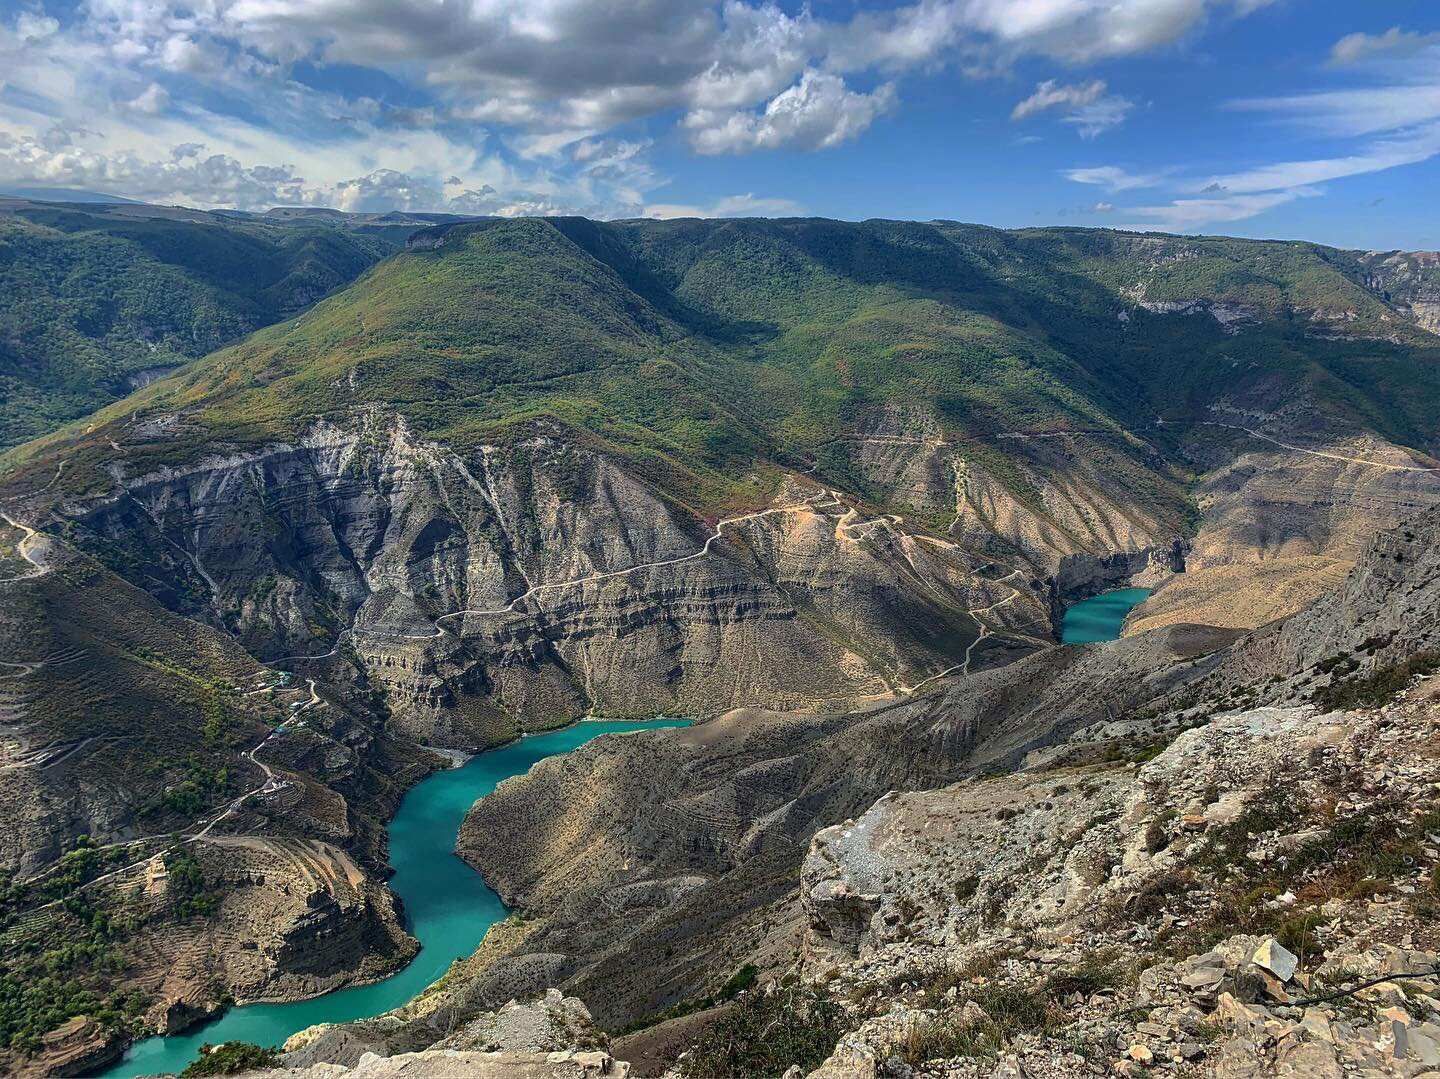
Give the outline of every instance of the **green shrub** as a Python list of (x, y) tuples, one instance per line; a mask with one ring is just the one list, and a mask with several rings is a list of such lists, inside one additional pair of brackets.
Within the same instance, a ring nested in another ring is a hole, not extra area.
[(212, 913), (218, 904), (218, 896), (209, 890), (202, 868), (193, 854), (182, 848), (169, 851), (165, 856), (168, 879), (168, 897), (177, 914), (182, 918)]
[(245, 1071), (275, 1067), (279, 1061), (279, 1053), (275, 1050), (244, 1042), (228, 1042), (219, 1046), (203, 1045), (199, 1058), (188, 1065), (181, 1074), (182, 1079), (207, 1076), (230, 1075)]
[(733, 1008), (709, 1027), (680, 1064), (680, 1073), (690, 1079), (714, 1079), (718, 1077), (772, 1079), (796, 1064), (806, 1073), (827, 1059), (844, 1030), (844, 1013), (838, 1004), (810, 989), (792, 984), (778, 987), (769, 992), (751, 992), (740, 999)]
[(1060, 1023), (1053, 998), (1073, 992), (1085, 992), (1113, 982), (1113, 971), (1096, 966), (1052, 975), (1042, 987), (1033, 989), (1006, 982), (992, 983), (972, 988), (961, 995), (960, 1001), (972, 1001), (984, 1011), (984, 1018), (967, 1023), (954, 1014), (918, 1023), (908, 1031), (898, 1051), (902, 1061), (914, 1068), (931, 1060), (964, 1057), (994, 1057), (1019, 1034), (1052, 1028)]
[(1411, 679), (1417, 675), (1427, 675), (1440, 670), (1440, 650), (1427, 650), (1415, 654), (1400, 662), (1377, 669), (1367, 676), (1350, 678), (1335, 677), (1328, 685), (1317, 690), (1312, 697), (1313, 702), (1323, 710), (1333, 710), (1381, 707), (1409, 685)]

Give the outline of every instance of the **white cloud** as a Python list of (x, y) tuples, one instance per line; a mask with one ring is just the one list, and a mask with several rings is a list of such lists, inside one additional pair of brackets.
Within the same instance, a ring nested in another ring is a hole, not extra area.
[[(1394, 29), (1378, 36), (1354, 35), (1341, 39), (1331, 52), (1335, 59), (1349, 63), (1368, 61), (1380, 81), (1372, 86), (1235, 101), (1232, 109), (1266, 114), (1273, 120), (1335, 144), (1331, 153), (1269, 162), (1177, 183), (1181, 195), (1168, 203), (1126, 209), (1145, 226), (1181, 231), (1246, 219), (1299, 199), (1323, 195), (1319, 185), (1422, 163), (1440, 156), (1440, 41)], [(1074, 181), (1100, 185), (1117, 192), (1173, 180), (1173, 171), (1138, 176), (1113, 166), (1069, 170), (1066, 175)]]
[(1085, 83), (1066, 85), (1052, 79), (1038, 83), (1033, 93), (1015, 105), (1011, 113), (1011, 121), (1019, 121), (1046, 111), (1059, 110), (1062, 114), (1062, 122), (1075, 126), (1082, 137), (1091, 138), (1122, 123), (1134, 103), (1118, 95), (1107, 94), (1107, 82), (1098, 79)]
[(978, 30), (991, 36), (996, 43), (1017, 53), (1035, 53), (1077, 63), (1143, 53), (1172, 43), (1203, 22), (1211, 10), (1230, 10), (1242, 15), (1254, 10), (1258, 5), (1243, 2), (1232, 4), (1202, 0), (973, 0), (964, 6), (970, 23)]
[(111, 52), (139, 65), (165, 64), (168, 70), (226, 67), (206, 54), (223, 50), (232, 64), (283, 66), (300, 59), (371, 66), (429, 86), (459, 112), (484, 121), (548, 127), (601, 129), (669, 109), (722, 112), (753, 109), (791, 87), (804, 71), (897, 73), (952, 59), (974, 66), (1036, 53), (1072, 61), (1132, 55), (1171, 43), (1215, 11), (1240, 11), (1244, 5), (1231, 0), (922, 0), (887, 10), (860, 10), (846, 20), (817, 18), (807, 7), (791, 16), (774, 3), (737, 0), (635, 0), (622, 4), (598, 4), (591, 0), (546, 0), (537, 3), (319, 0), (85, 0), (89, 27)]
[(645, 206), (642, 216), (653, 219), (751, 217), (778, 217), (803, 215), (805, 211), (801, 204), (787, 198), (759, 197), (752, 194), (725, 196), (709, 206), (658, 203)]
[(1065, 177), (1074, 182), (1104, 187), (1113, 192), (1124, 191), (1157, 186), (1164, 178), (1165, 172), (1147, 173), (1133, 173), (1117, 166), (1074, 167), (1063, 171)]
[(17, 14), (15, 24), (15, 34), (19, 41), (28, 45), (36, 45), (59, 32), (60, 25), (57, 19), (29, 11), (22, 11)]
[(1440, 42), (1440, 32), (1420, 33), (1394, 26), (1378, 36), (1360, 32), (1352, 33), (1341, 38), (1331, 48), (1331, 61), (1338, 65), (1348, 65), (1380, 57), (1409, 56)]
[[(1434, 84), (1403, 82), (1394, 85), (1237, 101), (1232, 103), (1233, 108), (1249, 111), (1266, 112), (1328, 137), (1341, 138), (1390, 132), (1440, 118), (1440, 67), (1436, 67)], [(1440, 50), (1436, 50), (1435, 61), (1440, 65)]]
[(1264, 113), (1312, 132), (1336, 139), (1393, 132), (1440, 119), (1440, 33), (1428, 35), (1403, 35), (1393, 30), (1374, 38), (1356, 34), (1341, 40), (1334, 48), (1358, 61), (1365, 56), (1384, 56), (1382, 61), (1364, 67), (1374, 81), (1369, 86), (1240, 100), (1230, 103), (1233, 109)]
[(1075, 126), (1082, 138), (1092, 138), (1112, 128), (1120, 125), (1133, 107), (1133, 102), (1117, 95), (1110, 95), (1077, 109), (1069, 115), (1063, 118), (1062, 122)]
[(159, 114), (165, 111), (170, 102), (170, 94), (157, 83), (151, 83), (147, 88), (134, 98), (126, 103), (126, 107), (138, 112), (153, 115)]
[(1265, 193), (1177, 199), (1167, 204), (1126, 208), (1125, 213), (1136, 215), (1138, 221), (1123, 227), (1138, 230), (1157, 230), (1173, 232), (1190, 232), (1204, 226), (1241, 221), (1302, 197), (1312, 197), (1320, 194), (1312, 189), (1298, 188), (1290, 190)]
[(1064, 106), (1067, 111), (1091, 104), (1104, 95), (1107, 88), (1106, 82), (1098, 79), (1087, 83), (1071, 85), (1060, 84), (1054, 79), (1038, 83), (1033, 93), (1015, 105), (1011, 113), (1011, 121), (1018, 121), (1047, 110)]
[(1413, 131), (1403, 136), (1375, 141), (1355, 153), (1337, 157), (1276, 163), (1241, 172), (1210, 177), (1204, 186), (1213, 185), (1224, 191), (1239, 193), (1261, 192), (1320, 183), (1426, 161), (1440, 153), (1440, 122)]
[(304, 180), (285, 167), (247, 166), (225, 154), (201, 154), (192, 146), (179, 147), (167, 160), (148, 160), (131, 153), (108, 154), (85, 148), (68, 138), (37, 139), (0, 133), (0, 179), (9, 182), (34, 182), (45, 186), (94, 188), (157, 202), (195, 201), (201, 204), (262, 208), (279, 203), (295, 204), (314, 201), (305, 188)]
[(1329, 153), (1258, 164), (1245, 168), (1179, 182), (1176, 169), (1135, 175), (1115, 166), (1070, 169), (1064, 174), (1073, 181), (1101, 186), (1116, 192), (1168, 184), (1179, 192), (1171, 201), (1123, 209), (1138, 222), (1131, 227), (1186, 231), (1248, 219), (1301, 199), (1324, 195), (1319, 185), (1421, 163), (1440, 156), (1440, 35), (1423, 35), (1394, 28), (1380, 35), (1353, 34), (1339, 40), (1331, 51), (1334, 63), (1364, 64), (1374, 85), (1232, 101), (1231, 109), (1267, 115), (1276, 125), (1286, 125), (1334, 144)]
[(1366, 140), (1329, 156), (1277, 162), (1210, 178), (1205, 182), (1235, 193), (1275, 191), (1320, 183), (1417, 164), (1440, 155), (1440, 35), (1417, 35), (1394, 28), (1378, 36), (1354, 34), (1338, 41), (1331, 54), (1346, 63), (1384, 55), (1386, 60), (1374, 70), (1384, 80), (1368, 87), (1235, 101), (1231, 107), (1246, 111), (1267, 113), (1274, 119), (1331, 140)]
[[(890, 8), (865, 0), (843, 15), (825, 17), (802, 5), (792, 15), (770, 0), (534, 0), (77, 0), (27, 0), (26, 10), (1, 15), (0, 173), (39, 183), (44, 175), (95, 176), (123, 194), (203, 205), (244, 204), (275, 197), (412, 205), (431, 198), (497, 207), (562, 206), (606, 215), (635, 212), (664, 181), (648, 162), (649, 142), (614, 131), (621, 123), (677, 117), (696, 151), (712, 154), (788, 149), (824, 150), (855, 138), (899, 105), (899, 81), (909, 72), (952, 65), (969, 74), (993, 73), (1028, 55), (1073, 62), (1140, 54), (1173, 43), (1217, 13), (1241, 14), (1252, 5), (1242, 0), (912, 0)], [(1131, 103), (1102, 93), (1059, 114), (1087, 138), (1121, 121)], [(295, 75), (300, 61), (321, 74), (344, 63), (374, 70), (374, 94), (310, 86)], [(46, 147), (52, 128), (71, 133), (74, 146)], [(205, 151), (175, 159), (170, 148), (194, 144)]]
[(857, 136), (897, 102), (894, 85), (888, 82), (869, 94), (849, 90), (841, 77), (807, 69), (796, 84), (776, 95), (760, 112), (697, 110), (688, 114), (682, 123), (690, 131), (691, 143), (702, 154), (736, 153), (762, 149), (792, 148), (812, 150), (834, 147)]

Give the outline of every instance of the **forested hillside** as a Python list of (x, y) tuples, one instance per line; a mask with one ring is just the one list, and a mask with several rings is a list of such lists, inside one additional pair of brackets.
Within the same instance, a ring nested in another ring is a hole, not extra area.
[(306, 222), (270, 224), (260, 219), (125, 205), (49, 204), (0, 198), (0, 446), (13, 445), (79, 417), (194, 358), (299, 311), (354, 278), (395, 247), (398, 238), (381, 230), (327, 227)]
[[(1369, 431), (1427, 452), (1434, 444), (1433, 404), (1440, 396), (1440, 342), (1366, 285), (1366, 268), (1352, 255), (1310, 244), (1046, 229), (1011, 232), (952, 223), (840, 222), (807, 219), (596, 223), (580, 219), (526, 219), (440, 226), (417, 234), (408, 249), (298, 320), (262, 332), (98, 418), (96, 431), (30, 447), (24, 452), (48, 483), (57, 453), (68, 459), (67, 486), (109, 483), (100, 464), (117, 429), (142, 414), (173, 413), (185, 418), (161, 440), (124, 438), (131, 461), (174, 462), (204, 446), (293, 437), (316, 418), (372, 405), (402, 414), (418, 433), (459, 446), (510, 438), (542, 417), (635, 464), (662, 487), (705, 505), (724, 505), (752, 465), (809, 467), (864, 488), (851, 440), (898, 412), (926, 416), (927, 437), (963, 442), (997, 474), (1008, 470), (996, 438), (1060, 431), (1104, 432), (1114, 437), (1118, 467), (1147, 470), (1215, 407), (1287, 412), (1315, 438)], [(281, 233), (262, 268), (218, 273), (177, 309), (193, 320), (164, 346), (142, 340), (118, 314), (107, 323), (130, 350), (88, 345), (112, 364), (153, 362), (152, 345), (170, 355), (241, 326), (241, 295), (253, 321), (297, 301), (296, 276), (361, 242), (343, 233)], [(158, 283), (184, 273), (181, 253), (164, 254), (171, 230), (147, 221), (144, 266)], [(268, 240), (222, 230), (210, 238), (232, 259)], [(71, 238), (79, 251), (122, 247), (139, 261), (141, 243), (108, 237)], [(182, 293), (123, 289), (127, 302), (152, 305)]]

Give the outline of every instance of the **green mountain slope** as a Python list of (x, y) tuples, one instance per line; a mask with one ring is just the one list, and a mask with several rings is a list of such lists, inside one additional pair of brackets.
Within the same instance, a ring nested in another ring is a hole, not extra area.
[(31, 203), (0, 200), (0, 446), (16, 444), (85, 414), (141, 385), (147, 379), (301, 310), (325, 294), (349, 282), (395, 247), (395, 238), (380, 232), (296, 224), (269, 224), (253, 219), (180, 211), (164, 216), (159, 208)]
[[(108, 484), (109, 442), (124, 442), (130, 467), (176, 463), (218, 444), (242, 446), (295, 437), (319, 416), (336, 420), (374, 406), (402, 414), (417, 434), (459, 447), (516, 437), (541, 419), (564, 426), (574, 438), (628, 459), (666, 491), (707, 509), (734, 502), (755, 466), (807, 467), (863, 490), (845, 441), (897, 411), (929, 417), (935, 437), (964, 444), (1003, 472), (997, 439), (1016, 433), (1083, 431), (1112, 435), (1119, 468), (1132, 467), (1179, 513), (1153, 459), (1218, 405), (1272, 411), (1305, 405), (1314, 435), (1368, 431), (1427, 452), (1435, 446), (1434, 404), (1440, 397), (1440, 340), (1413, 324), (1365, 284), (1365, 266), (1350, 254), (1307, 244), (1046, 229), (1012, 232), (952, 223), (768, 220), (594, 223), (576, 218), (451, 224), (419, 233), (409, 248), (294, 321), (261, 332), (92, 419), (95, 430), (60, 435), (12, 455), (23, 486), (48, 485), (65, 459), (59, 490), (97, 491)], [(172, 415), (163, 437), (140, 436), (144, 416)], [(250, 295), (273, 296), (284, 288), (252, 274)]]

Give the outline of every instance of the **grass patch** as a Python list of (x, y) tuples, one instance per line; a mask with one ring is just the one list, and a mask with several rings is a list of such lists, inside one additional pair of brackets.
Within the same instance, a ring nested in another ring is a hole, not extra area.
[(611, 1033), (621, 1036), (652, 1027), (660, 1023), (702, 1011), (733, 1000), (741, 994), (752, 989), (758, 981), (759, 970), (755, 965), (747, 963), (737, 969), (714, 994), (682, 1001), (663, 1011), (634, 1022)]
[(814, 1069), (828, 1057), (845, 1028), (845, 1013), (837, 1003), (808, 988), (790, 982), (767, 992), (750, 992), (741, 997), (735, 1007), (710, 1026), (679, 1065), (681, 1074), (689, 1079), (714, 1079), (721, 1076), (739, 1079), (774, 1079), (796, 1064), (804, 1073)]
[[(910, 1029), (898, 1050), (899, 1057), (912, 1067), (917, 1067), (930, 1060), (963, 1057), (989, 1058), (999, 1054), (1018, 1034), (1055, 1029), (1064, 1023), (1064, 1013), (1048, 983), (1033, 989), (1013, 983), (999, 982), (970, 988), (958, 1002), (961, 1007), (967, 1002), (974, 1002), (985, 1014), (969, 1021), (955, 1014), (918, 1023)], [(1074, 984), (1088, 983), (1088, 977), (1078, 978)]]
[[(1248, 857), (1254, 835), (1274, 830), (1300, 828), (1306, 823), (1301, 801), (1292, 794), (1278, 792), (1262, 799), (1230, 825), (1213, 830), (1193, 863), (1223, 881), (1208, 915), (1195, 915), (1193, 926), (1172, 936), (1173, 951), (1199, 950), (1236, 932), (1272, 934), (1309, 966), (1323, 956), (1323, 948), (1314, 930), (1326, 921), (1317, 909), (1332, 897), (1360, 900), (1388, 891), (1393, 881), (1411, 873), (1421, 854), (1422, 840), (1440, 814), (1433, 811), (1414, 818), (1411, 807), (1394, 799), (1327, 818), (1321, 813), (1319, 833), (1259, 865)], [(1177, 887), (1166, 889), (1153, 903), (1132, 903), (1132, 910), (1148, 916), (1160, 913), (1185, 894), (1177, 879)], [(1272, 900), (1287, 891), (1296, 897), (1296, 905), (1277, 905)], [(1421, 905), (1434, 902), (1423, 890), (1413, 901)]]

